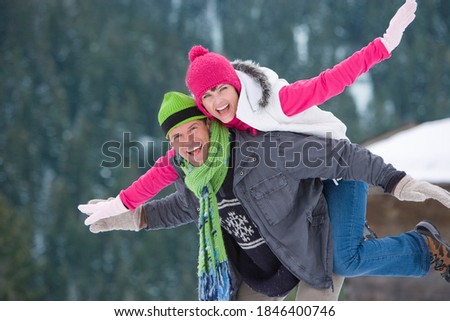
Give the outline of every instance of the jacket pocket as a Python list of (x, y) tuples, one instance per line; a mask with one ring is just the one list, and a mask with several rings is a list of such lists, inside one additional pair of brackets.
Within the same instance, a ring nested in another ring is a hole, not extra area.
[(271, 226), (280, 222), (283, 218), (287, 216), (292, 209), (292, 203), (293, 199), (292, 192), (289, 188), (287, 179), (281, 172), (257, 183), (250, 188), (250, 193), (257, 205), (259, 209), (264, 215), (264, 216)]
[(322, 225), (325, 220), (327, 213), (327, 204), (325, 199), (322, 195), (316, 206), (312, 211), (308, 213), (306, 217), (311, 226), (318, 226)]

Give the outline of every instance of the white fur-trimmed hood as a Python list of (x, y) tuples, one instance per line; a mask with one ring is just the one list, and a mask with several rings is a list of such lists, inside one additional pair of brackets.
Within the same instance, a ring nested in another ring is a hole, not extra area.
[(231, 63), (234, 69), (242, 72), (246, 74), (250, 77), (261, 87), (262, 93), (261, 97), (258, 102), (258, 105), (263, 108), (267, 106), (271, 97), (272, 93), (272, 87), (269, 79), (267, 75), (264, 71), (265, 68), (259, 66), (259, 64), (249, 60), (236, 60)]
[[(346, 136), (346, 126), (331, 113), (322, 110), (316, 106), (312, 106), (300, 113), (292, 116), (288, 116), (284, 113), (281, 103), (279, 94), (283, 87), (290, 85), (285, 79), (279, 78), (278, 74), (269, 68), (263, 67), (252, 61), (247, 61), (235, 60), (232, 64), (237, 73), (242, 85), (236, 116), (241, 121), (254, 128), (261, 131), (289, 131), (324, 137), (328, 133), (332, 133), (331, 137), (338, 139), (348, 139)], [(298, 96), (299, 100), (303, 97)]]

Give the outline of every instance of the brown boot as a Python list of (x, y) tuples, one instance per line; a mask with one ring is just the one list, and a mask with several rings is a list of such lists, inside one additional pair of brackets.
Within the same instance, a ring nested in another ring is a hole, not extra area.
[(426, 221), (420, 221), (416, 226), (416, 231), (425, 237), (425, 240), (429, 250), (430, 254), (430, 264), (434, 264), (434, 269), (440, 272), (442, 277), (448, 282), (450, 282), (450, 247), (441, 239), (440, 234), (436, 227), (430, 222)]

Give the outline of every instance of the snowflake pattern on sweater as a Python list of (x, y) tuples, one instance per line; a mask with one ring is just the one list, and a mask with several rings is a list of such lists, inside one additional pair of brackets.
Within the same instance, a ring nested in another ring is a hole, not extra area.
[[(224, 214), (221, 217), (221, 222), (222, 226), (228, 233), (234, 237), (240, 247), (245, 250), (255, 248), (265, 243), (264, 239), (260, 235), (256, 227), (253, 222), (251, 222), (247, 215), (242, 215), (241, 211), (237, 210), (235, 207), (240, 205), (240, 201), (236, 198), (232, 199), (223, 199), (218, 205), (219, 210)], [(228, 208), (231, 210), (223, 210)]]

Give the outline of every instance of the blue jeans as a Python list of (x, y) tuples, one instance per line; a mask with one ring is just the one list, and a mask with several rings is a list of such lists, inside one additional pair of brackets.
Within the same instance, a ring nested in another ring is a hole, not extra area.
[(340, 180), (337, 186), (330, 179), (324, 182), (324, 194), (327, 200), (332, 229), (334, 273), (347, 277), (366, 276), (390, 276), (423, 277), (429, 272), (430, 260), (428, 248), (423, 237), (415, 231), (411, 231), (395, 236), (374, 239), (364, 240), (363, 236), (366, 218), (366, 207), (368, 188), (367, 183), (356, 181), (348, 181)]

